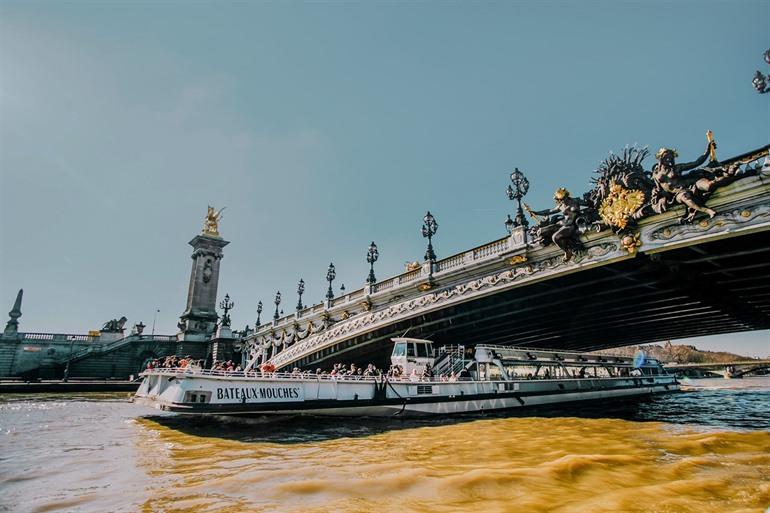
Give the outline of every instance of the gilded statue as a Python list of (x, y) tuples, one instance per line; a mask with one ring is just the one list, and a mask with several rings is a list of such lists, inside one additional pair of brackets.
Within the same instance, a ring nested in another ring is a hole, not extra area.
[(205, 235), (219, 237), (220, 235), (218, 231), (218, 224), (222, 217), (222, 211), (227, 207), (224, 207), (218, 211), (212, 206), (208, 206), (207, 214), (206, 215), (202, 232)]

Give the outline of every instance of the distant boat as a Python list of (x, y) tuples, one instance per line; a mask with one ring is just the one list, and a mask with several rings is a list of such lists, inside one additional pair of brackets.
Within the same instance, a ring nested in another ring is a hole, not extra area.
[(658, 360), (616, 356), (480, 344), (468, 352), (464, 346), (442, 346), (435, 352), (432, 341), (410, 338), (395, 338), (390, 367), (399, 371), (398, 376), (331, 375), (302, 372), (282, 373), (265, 366), (260, 370), (253, 370), (254, 360), (243, 371), (221, 371), (187, 368), (161, 368), (144, 371), (141, 385), (132, 400), (137, 404), (148, 405), (166, 411), (189, 415), (307, 415), (360, 417), (447, 415), (513, 409), (570, 402), (633, 397), (680, 390), (676, 378), (665, 371)]

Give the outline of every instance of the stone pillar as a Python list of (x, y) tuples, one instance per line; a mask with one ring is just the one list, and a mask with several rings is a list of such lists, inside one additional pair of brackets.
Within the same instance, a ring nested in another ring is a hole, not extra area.
[(21, 310), (21, 306), (23, 293), (23, 289), (20, 289), (18, 293), (12, 309), (9, 313), (10, 318), (6, 325), (3, 335), (6, 337), (15, 337), (18, 333), (19, 318), (22, 314)]
[(217, 291), (220, 265), (220, 261), (223, 256), (222, 250), (229, 242), (224, 240), (220, 237), (204, 233), (195, 237), (189, 243), (194, 249), (192, 256), (192, 267), (186, 308), (180, 319), (180, 340), (203, 341), (209, 339), (215, 330), (218, 317), (216, 310)]
[(509, 249), (510, 250), (526, 247), (527, 243), (527, 228), (523, 226), (516, 226), (511, 230), (510, 239), (511, 243)]

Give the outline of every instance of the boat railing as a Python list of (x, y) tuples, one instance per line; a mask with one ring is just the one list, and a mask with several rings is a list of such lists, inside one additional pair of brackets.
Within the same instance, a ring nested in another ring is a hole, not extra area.
[[(305, 380), (313, 378), (324, 381), (368, 381), (372, 382), (382, 380), (381, 376), (338, 375), (305, 373), (279, 372), (243, 371), (231, 371), (208, 369), (204, 369), (193, 367), (178, 367), (174, 368), (159, 368), (149, 369), (143, 372), (143, 376), (152, 374), (168, 376), (208, 376), (231, 377), (237, 378), (242, 377), (270, 379), (295, 380)], [(393, 380), (398, 378), (387, 378)]]
[[(153, 375), (172, 376), (176, 377), (181, 376), (189, 377), (196, 376), (210, 376), (236, 378), (273, 379), (290, 381), (303, 380), (309, 380), (343, 382), (382, 382), (386, 380), (392, 383), (410, 383), (421, 384), (430, 383), (434, 384), (447, 382), (438, 377), (428, 381), (423, 378), (415, 382), (408, 376), (393, 376), (379, 375), (375, 376), (322, 374), (308, 373), (245, 371), (229, 371), (209, 369), (203, 369), (195, 367), (186, 367), (166, 368), (150, 368), (139, 375), (144, 376)], [(466, 378), (455, 378), (459, 381), (471, 380)]]

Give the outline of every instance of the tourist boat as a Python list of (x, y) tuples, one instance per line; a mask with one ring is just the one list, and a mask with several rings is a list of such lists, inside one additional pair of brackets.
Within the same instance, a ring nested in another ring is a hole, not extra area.
[[(473, 350), (460, 346), (444, 346), (434, 350), (432, 341), (409, 338), (395, 338), (390, 363), (402, 368), (404, 377), (368, 376), (339, 376), (323, 374), (268, 372), (256, 370), (252, 360), (244, 371), (230, 372), (188, 368), (160, 368), (144, 371), (142, 382), (132, 401), (179, 414), (206, 415), (249, 415), (400, 416), (445, 415), (512, 409), (533, 406), (592, 400), (625, 398), (678, 390), (679, 384), (656, 359), (478, 344)], [(429, 364), (433, 377), (417, 377), (425, 373)]]

